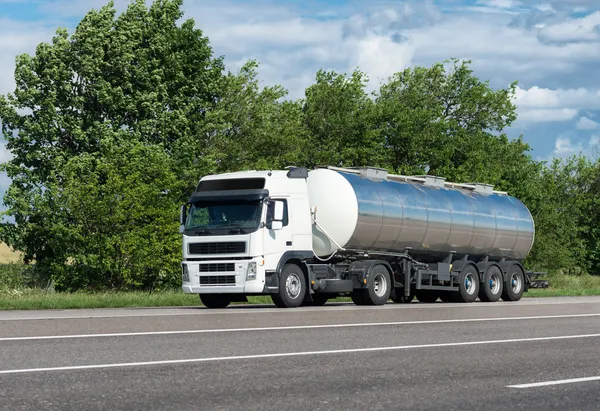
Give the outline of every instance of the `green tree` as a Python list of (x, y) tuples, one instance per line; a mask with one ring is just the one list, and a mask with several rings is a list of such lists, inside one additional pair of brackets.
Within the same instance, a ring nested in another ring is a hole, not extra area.
[(254, 61), (249, 61), (235, 74), (229, 73), (224, 80), (223, 90), (214, 110), (207, 115), (208, 121), (215, 126), (211, 132), (211, 141), (217, 172), (223, 172), (253, 169), (275, 169), (305, 162), (306, 133), (301, 120), (301, 103), (282, 99), (287, 95), (287, 91), (280, 86), (268, 86), (261, 89), (257, 77), (258, 64)]
[[(78, 269), (81, 275), (91, 266), (112, 272), (106, 264), (74, 257), (69, 246), (84, 235), (83, 225), (73, 225), (72, 204), (75, 195), (84, 195), (73, 183), (72, 169), (78, 164), (86, 164), (98, 154), (106, 164), (117, 165), (108, 157), (118, 153), (102, 147), (107, 143), (126, 146), (128, 140), (152, 147), (160, 147), (173, 160), (169, 163), (178, 178), (170, 180), (169, 195), (182, 200), (187, 196), (202, 172), (216, 167), (207, 147), (213, 126), (205, 120), (218, 101), (224, 83), (222, 58), (214, 58), (207, 39), (190, 19), (180, 23), (182, 0), (157, 0), (147, 7), (144, 0), (136, 0), (117, 18), (112, 2), (98, 10), (92, 10), (82, 20), (71, 37), (64, 28), (58, 30), (51, 42), (38, 45), (35, 55), (21, 55), (17, 57), (15, 73), (16, 87), (14, 93), (0, 97), (0, 118), (7, 145), (14, 157), (2, 167), (13, 181), (4, 198), (8, 210), (5, 214), (14, 218), (15, 223), (2, 231), (3, 240), (23, 252), (26, 261), (36, 260), (36, 266), (58, 275), (67, 258), (75, 258), (70, 270)], [(100, 231), (107, 242), (120, 237), (124, 241), (131, 232), (131, 225), (121, 221), (110, 235)], [(173, 256), (180, 252), (162, 228), (153, 235), (161, 235)], [(78, 256), (95, 254), (93, 242), (81, 242)], [(109, 170), (90, 168), (89, 173), (97, 172), (101, 187)], [(175, 218), (172, 203), (161, 218)], [(144, 186), (151, 192), (165, 188), (158, 179), (156, 187)], [(156, 250), (142, 242), (148, 256)], [(149, 229), (140, 217), (138, 230)], [(79, 170), (84, 174), (89, 170), (84, 167)], [(166, 206), (157, 199), (156, 205)], [(110, 280), (106, 284), (118, 284)]]
[(85, 153), (72, 157), (64, 166), (64, 178), (61, 187), (52, 187), (57, 200), (52, 212), (56, 214), (57, 223), (51, 226), (50, 241), (44, 246), (52, 248), (52, 255), (38, 263), (44, 265), (52, 273), (57, 289), (105, 288), (138, 288), (151, 289), (163, 286), (175, 286), (179, 277), (179, 262), (180, 236), (178, 230), (178, 196), (173, 192), (177, 179), (171, 159), (161, 145), (143, 143), (122, 132), (122, 141), (105, 140), (100, 143), (100, 150), (96, 153)]
[(316, 165), (355, 166), (369, 165), (374, 166), (383, 165), (384, 153), (384, 147), (380, 139), (378, 130), (374, 123), (375, 103), (365, 90), (367, 78), (365, 74), (358, 70), (354, 71), (350, 77), (331, 71), (319, 70), (316, 76), (316, 83), (306, 89), (302, 110), (303, 116), (303, 121), (309, 136), (309, 144), (307, 148), (308, 157), (307, 164), (311, 167)]
[(585, 188), (589, 184), (590, 166), (589, 160), (582, 156), (577, 156), (565, 160), (555, 159), (548, 165), (543, 165), (540, 173), (535, 178), (535, 186), (527, 194), (526, 203), (530, 209), (536, 226), (536, 234), (534, 246), (527, 260), (530, 265), (542, 270), (549, 270), (572, 274), (587, 273), (589, 269), (588, 252), (586, 246), (586, 235), (589, 231), (587, 211), (591, 203)]
[(382, 85), (377, 96), (378, 116), (377, 122), (388, 150), (388, 160), (392, 171), (407, 174), (425, 174), (440, 175), (456, 181), (482, 181), (496, 183), (502, 180), (505, 161), (521, 160), (524, 165), (530, 161), (521, 154), (529, 148), (520, 140), (510, 142), (502, 131), (516, 119), (515, 107), (511, 100), (516, 84), (512, 84), (509, 88), (495, 90), (475, 76), (469, 67), (470, 61), (460, 61), (453, 59), (450, 71), (441, 62), (428, 68), (422, 67), (408, 68), (394, 75)]

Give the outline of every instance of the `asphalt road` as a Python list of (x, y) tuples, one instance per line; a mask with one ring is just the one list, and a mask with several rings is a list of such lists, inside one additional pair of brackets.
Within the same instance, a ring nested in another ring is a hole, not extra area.
[(357, 307), (351, 304), (329, 304), (324, 307), (290, 309), (238, 306), (220, 310), (199, 308), (127, 309), (0, 312), (0, 410), (116, 410), (165, 410), (401, 410), (599, 410), (600, 398), (600, 297), (525, 299), (517, 303), (421, 304)]

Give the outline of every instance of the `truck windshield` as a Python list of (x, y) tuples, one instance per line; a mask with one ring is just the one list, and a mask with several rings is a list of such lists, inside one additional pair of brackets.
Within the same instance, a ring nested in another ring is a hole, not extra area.
[(186, 234), (200, 235), (244, 234), (258, 230), (261, 218), (262, 201), (228, 201), (226, 202), (195, 203), (191, 205), (187, 217), (185, 227)]

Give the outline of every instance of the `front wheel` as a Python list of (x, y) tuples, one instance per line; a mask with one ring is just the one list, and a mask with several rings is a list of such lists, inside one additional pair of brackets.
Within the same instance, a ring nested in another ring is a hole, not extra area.
[(279, 281), (279, 291), (271, 296), (275, 305), (280, 308), (292, 308), (299, 307), (303, 302), (307, 289), (305, 276), (301, 268), (295, 264), (286, 264), (283, 269)]
[(230, 301), (227, 295), (209, 294), (200, 294), (199, 297), (204, 306), (210, 309), (226, 308), (230, 303)]
[(301, 304), (304, 306), (322, 306), (326, 304), (329, 298), (327, 295), (323, 294), (313, 294), (312, 297), (312, 301), (305, 301)]

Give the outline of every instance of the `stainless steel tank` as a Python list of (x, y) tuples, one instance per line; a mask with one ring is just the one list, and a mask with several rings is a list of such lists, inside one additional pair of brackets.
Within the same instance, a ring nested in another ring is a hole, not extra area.
[(535, 228), (531, 214), (525, 205), (513, 196), (493, 191), (489, 187), (479, 186), (455, 185), (434, 179), (428, 184), (429, 178), (395, 181), (384, 172), (382, 177), (370, 178), (368, 173), (339, 171), (334, 169), (319, 169), (310, 171), (308, 181), (310, 203), (316, 208), (315, 218), (318, 224), (313, 227), (313, 249), (318, 256), (327, 255), (342, 247), (348, 250), (372, 250), (401, 252), (410, 247), (412, 254), (419, 254), (422, 260), (439, 259), (454, 251), (457, 257), (467, 254), (475, 256), (521, 260), (525, 258), (533, 245)]

